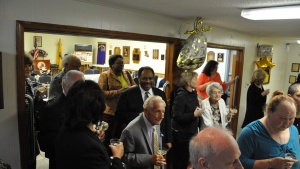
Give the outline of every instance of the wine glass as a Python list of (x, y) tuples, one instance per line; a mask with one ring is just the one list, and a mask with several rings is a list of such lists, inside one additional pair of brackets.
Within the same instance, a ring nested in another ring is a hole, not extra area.
[(164, 147), (160, 147), (158, 151), (158, 154), (163, 156), (167, 154), (168, 150), (168, 149)]

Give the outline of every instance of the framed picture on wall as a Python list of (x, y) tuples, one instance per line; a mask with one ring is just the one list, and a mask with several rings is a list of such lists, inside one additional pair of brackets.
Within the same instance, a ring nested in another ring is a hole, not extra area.
[(34, 43), (33, 45), (34, 47), (36, 42), (37, 47), (42, 47), (42, 36), (34, 36), (33, 39), (33, 43)]
[(296, 80), (296, 76), (292, 75), (290, 75), (289, 79), (289, 83), (294, 83)]
[(224, 58), (224, 53), (218, 53), (217, 58), (218, 63), (219, 62), (223, 62)]
[(299, 63), (292, 63), (291, 71), (294, 72), (299, 72)]

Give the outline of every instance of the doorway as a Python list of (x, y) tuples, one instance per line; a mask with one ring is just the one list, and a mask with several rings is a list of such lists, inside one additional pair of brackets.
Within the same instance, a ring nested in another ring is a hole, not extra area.
[[(170, 93), (176, 86), (175, 82), (176, 80), (183, 70), (177, 67), (176, 62), (178, 55), (183, 44), (181, 39), (166, 37), (148, 35), (113, 31), (95, 29), (61, 25), (32, 22), (22, 21), (17, 21), (16, 41), (17, 55), (17, 83), (18, 97), (17, 101), (18, 109), (19, 137), (20, 147), (21, 165), (23, 169), (27, 167), (26, 161), (27, 157), (26, 146), (26, 137), (25, 104), (24, 69), (24, 32), (41, 32), (57, 34), (62, 34), (81, 35), (95, 37), (102, 37), (119, 39), (132, 40), (152, 42), (161, 42), (167, 44), (166, 49), (166, 53), (165, 58), (166, 62), (165, 69), (165, 78), (170, 84), (166, 90), (166, 94), (168, 101), (170, 98)], [(236, 98), (234, 102), (238, 106), (235, 108), (239, 109), (239, 103), (240, 99), (243, 64), (244, 52), (244, 47), (231, 46), (208, 43), (208, 47), (225, 49), (236, 50), (235, 70), (235, 74), (234, 76), (238, 75), (240, 77), (236, 87)], [(232, 122), (232, 129), (234, 134), (236, 133), (237, 125), (237, 117)]]

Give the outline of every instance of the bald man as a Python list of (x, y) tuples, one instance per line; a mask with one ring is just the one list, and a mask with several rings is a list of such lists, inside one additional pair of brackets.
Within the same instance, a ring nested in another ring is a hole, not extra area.
[(233, 137), (231, 132), (228, 129), (219, 127), (208, 127), (199, 132), (190, 142), (189, 149), (190, 157), (190, 161), (194, 169), (208, 169), (206, 168), (215, 169), (244, 169), (239, 159), (241, 153), (239, 149), (238, 145), (236, 141)]
[(64, 57), (62, 61), (63, 70), (53, 77), (51, 82), (50, 83), (49, 95), (49, 99), (53, 99), (55, 97), (59, 96), (62, 92), (62, 79), (65, 74), (69, 71), (71, 70), (75, 70), (80, 71), (81, 63), (80, 59), (76, 55), (71, 54), (64, 56)]

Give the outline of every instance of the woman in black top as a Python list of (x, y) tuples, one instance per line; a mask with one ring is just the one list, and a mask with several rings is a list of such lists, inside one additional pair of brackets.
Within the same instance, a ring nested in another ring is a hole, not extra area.
[(198, 133), (199, 128), (199, 116), (205, 111), (199, 108), (199, 104), (196, 91), (195, 90), (197, 87), (197, 80), (198, 74), (195, 72), (183, 72), (180, 79), (181, 87), (178, 88), (176, 92), (177, 94), (172, 107), (172, 113), (173, 117), (172, 122), (172, 137), (174, 138), (172, 143), (173, 157), (173, 168), (180, 169), (186, 169), (188, 165), (189, 157), (189, 141), (194, 135)]
[(246, 126), (248, 124), (254, 121), (263, 117), (264, 115), (264, 109), (266, 102), (267, 95), (269, 94), (269, 89), (265, 90), (264, 90), (263, 86), (263, 82), (266, 76), (266, 72), (262, 69), (258, 69), (253, 73), (252, 77), (251, 84), (248, 89), (247, 94), (246, 114), (242, 125), (242, 128)]
[(111, 160), (105, 147), (99, 138), (95, 128), (95, 124), (98, 124), (102, 117), (105, 109), (104, 94), (98, 85), (98, 84), (90, 80), (86, 80), (85, 82), (81, 81), (77, 81), (70, 89), (68, 92), (65, 108), (67, 117), (64, 125), (59, 132), (56, 142), (56, 163), (58, 169), (120, 169), (124, 169), (121, 162), (121, 158), (124, 152), (123, 142), (116, 145), (109, 145), (113, 155), (113, 159)]

